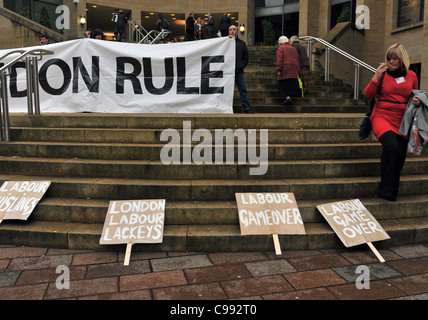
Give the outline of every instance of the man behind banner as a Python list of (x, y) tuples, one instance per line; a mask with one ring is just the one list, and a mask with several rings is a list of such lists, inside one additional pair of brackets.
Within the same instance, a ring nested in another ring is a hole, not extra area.
[(244, 70), (248, 63), (249, 58), (248, 54), (248, 50), (245, 42), (238, 38), (238, 27), (232, 24), (229, 28), (229, 38), (235, 38), (236, 44), (236, 54), (235, 77), (235, 82), (238, 88), (240, 95), (240, 100), (243, 107), (243, 112), (246, 113), (255, 113), (251, 108), (248, 98), (244, 75)]

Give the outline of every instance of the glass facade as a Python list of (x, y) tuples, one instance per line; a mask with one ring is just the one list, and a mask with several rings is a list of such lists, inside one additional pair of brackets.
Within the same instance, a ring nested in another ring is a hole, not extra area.
[(330, 30), (338, 23), (350, 21), (355, 23), (356, 0), (331, 0), (330, 17)]
[(56, 7), (63, 4), (63, 0), (4, 0), (4, 7), (40, 24), (57, 32), (62, 34), (62, 30), (58, 30), (55, 25), (56, 19), (58, 15), (55, 13)]
[[(262, 45), (271, 45), (271, 43), (267, 43), (265, 37), (265, 32), (273, 32), (275, 40), (276, 40), (283, 35), (290, 37), (294, 35), (298, 35), (299, 27), (299, 0), (265, 0), (263, 1), (256, 1), (255, 20), (255, 44)], [(266, 24), (262, 21), (268, 21), (272, 29), (269, 30), (265, 30)]]

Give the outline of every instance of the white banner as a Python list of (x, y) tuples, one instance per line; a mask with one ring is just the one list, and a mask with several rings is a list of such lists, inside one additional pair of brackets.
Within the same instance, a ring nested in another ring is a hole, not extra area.
[[(118, 113), (233, 113), (233, 102), (235, 67), (235, 40), (226, 37), (197, 41), (169, 44), (147, 45), (89, 39), (81, 39), (28, 48), (41, 48), (54, 51), (54, 55), (47, 55), (38, 63), (41, 113), (56, 112), (95, 112)], [(26, 83), (25, 65), (23, 61), (15, 64), (8, 79), (9, 107), (11, 112), (27, 112)], [(11, 50), (1, 50), (1, 55)]]

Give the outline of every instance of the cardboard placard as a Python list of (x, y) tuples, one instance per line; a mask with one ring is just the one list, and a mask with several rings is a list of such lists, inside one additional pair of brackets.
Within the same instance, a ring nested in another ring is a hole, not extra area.
[(51, 183), (50, 181), (5, 181), (0, 189), (0, 222), (3, 220), (27, 220), (42, 197), (43, 197)]
[(164, 220), (165, 212), (165, 199), (158, 199), (156, 200), (136, 200), (110, 201), (100, 241), (100, 245), (117, 244), (127, 244), (126, 252), (124, 261), (124, 265), (129, 265), (131, 250), (133, 243), (162, 243), (163, 239)]
[(293, 193), (235, 193), (237, 203), (241, 234), (244, 235), (253, 235), (272, 234), (277, 255), (281, 252), (279, 246), (278, 234), (304, 234), (306, 233), (302, 219)]
[(110, 202), (103, 229), (102, 235), (100, 240), (100, 244), (116, 244), (139, 243), (161, 243), (163, 240), (164, 214), (165, 208), (165, 200), (127, 200), (123, 201), (110, 201)]
[(380, 255), (375, 249), (371, 242), (390, 239), (389, 235), (386, 233), (378, 222), (366, 208), (359, 199), (354, 199), (352, 200), (342, 201), (320, 205), (317, 206), (317, 208), (335, 232), (346, 247), (350, 247), (362, 244), (367, 243), (379, 259), (384, 262), (383, 258)]

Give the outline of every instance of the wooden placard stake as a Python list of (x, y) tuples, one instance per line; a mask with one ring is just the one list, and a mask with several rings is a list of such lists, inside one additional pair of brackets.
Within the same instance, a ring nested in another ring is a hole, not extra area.
[(132, 247), (132, 243), (128, 243), (126, 249), (126, 251), (124, 261), (124, 265), (127, 266), (129, 265), (131, 253)]
[(376, 256), (380, 261), (380, 262), (384, 263), (385, 261), (384, 259), (377, 250), (371, 242), (367, 242), (367, 244), (372, 251), (373, 251)]
[(278, 234), (272, 234), (275, 248), (276, 255), (282, 255), (279, 239)]

